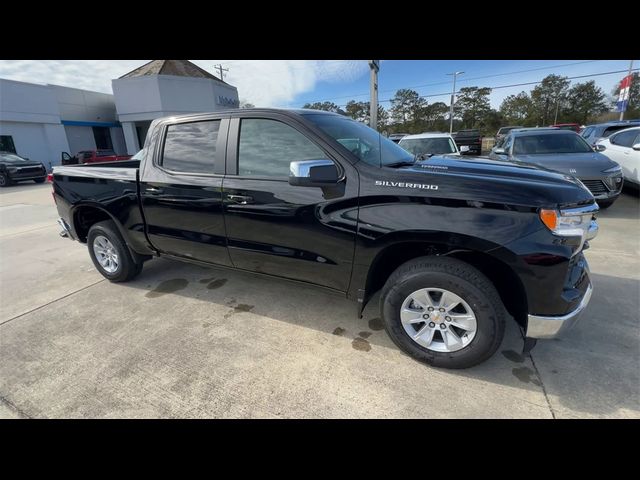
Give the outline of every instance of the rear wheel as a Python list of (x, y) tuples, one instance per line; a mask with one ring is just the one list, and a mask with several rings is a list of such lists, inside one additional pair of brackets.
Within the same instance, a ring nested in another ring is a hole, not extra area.
[(113, 221), (109, 220), (94, 224), (89, 230), (87, 238), (87, 242), (90, 256), (96, 268), (104, 277), (113, 282), (122, 282), (130, 280), (137, 276), (141, 272), (143, 267), (143, 263), (135, 261)]
[(381, 293), (381, 311), (386, 331), (394, 342), (405, 352), (416, 359), (437, 367), (450, 368), (467, 368), (480, 363), (492, 356), (502, 342), (505, 326), (505, 310), (497, 291), (487, 277), (474, 267), (456, 259), (444, 257), (421, 257), (401, 265), (388, 279)]

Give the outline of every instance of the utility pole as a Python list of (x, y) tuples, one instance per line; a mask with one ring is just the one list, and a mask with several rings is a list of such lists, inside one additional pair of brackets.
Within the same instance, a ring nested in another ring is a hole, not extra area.
[(452, 134), (453, 126), (453, 117), (455, 97), (455, 92), (456, 80), (458, 75), (464, 74), (463, 70), (451, 73), (447, 73), (447, 75), (452, 75), (453, 77), (453, 87), (451, 96), (450, 113), (450, 132), (448, 133)]
[(224, 72), (228, 72), (230, 70), (227, 68), (223, 68), (222, 64), (218, 64), (213, 67), (219, 71), (219, 74), (220, 80), (224, 81)]
[[(629, 84), (628, 86), (629, 90), (627, 96), (627, 106), (630, 99), (631, 87), (631, 83), (633, 79), (634, 78), (630, 78)], [(634, 61), (632, 60), (631, 59), (629, 67), (628, 76), (632, 76), (633, 65)], [(619, 119), (621, 122), (624, 118), (624, 116), (625, 110), (621, 110)]]
[(558, 111), (559, 107), (559, 99), (560, 89), (558, 89), (558, 91), (556, 93), (556, 108), (555, 112), (554, 125), (557, 124)]
[(378, 80), (379, 64), (379, 60), (370, 60), (369, 65), (371, 70), (370, 77), (370, 124), (369, 126), (375, 130), (377, 130), (378, 97)]

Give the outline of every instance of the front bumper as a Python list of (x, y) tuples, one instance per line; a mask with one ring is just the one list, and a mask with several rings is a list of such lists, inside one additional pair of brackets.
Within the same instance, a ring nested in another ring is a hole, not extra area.
[(567, 314), (559, 316), (550, 316), (528, 315), (527, 338), (544, 339), (553, 338), (561, 335), (575, 325), (586, 308), (591, 298), (593, 288), (590, 282), (586, 291), (578, 307), (571, 312)]

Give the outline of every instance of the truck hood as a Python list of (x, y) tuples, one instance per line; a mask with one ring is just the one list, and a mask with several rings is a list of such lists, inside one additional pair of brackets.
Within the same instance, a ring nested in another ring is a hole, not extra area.
[(400, 182), (404, 182), (405, 186), (400, 188), (412, 188), (405, 185), (411, 182), (420, 182), (416, 189), (426, 194), (466, 200), (538, 207), (564, 207), (592, 203), (594, 199), (591, 193), (576, 178), (540, 166), (528, 164), (520, 164), (481, 157), (434, 156), (429, 159), (412, 165), (391, 170), (397, 175), (390, 174), (386, 180), (391, 183), (382, 186), (396, 186)]
[(617, 166), (617, 164), (601, 153), (593, 152), (585, 153), (552, 154), (530, 155), (517, 155), (513, 157), (515, 161), (543, 167), (582, 178), (602, 177), (604, 170)]

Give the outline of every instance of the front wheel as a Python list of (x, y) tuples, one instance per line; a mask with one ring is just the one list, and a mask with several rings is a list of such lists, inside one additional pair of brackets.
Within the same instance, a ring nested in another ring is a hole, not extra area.
[(113, 221), (109, 220), (94, 224), (89, 230), (87, 237), (87, 242), (90, 256), (97, 270), (106, 278), (112, 282), (122, 282), (130, 280), (137, 276), (142, 271), (143, 263), (135, 261)]
[(12, 184), (12, 182), (10, 178), (5, 174), (4, 173), (0, 173), (0, 187), (6, 187)]
[(381, 312), (386, 331), (397, 346), (415, 359), (437, 367), (457, 369), (477, 365), (492, 356), (502, 342), (505, 328), (505, 310), (497, 290), (487, 277), (474, 267), (457, 259), (445, 257), (421, 257), (403, 264), (390, 276), (382, 290), (381, 299)]

